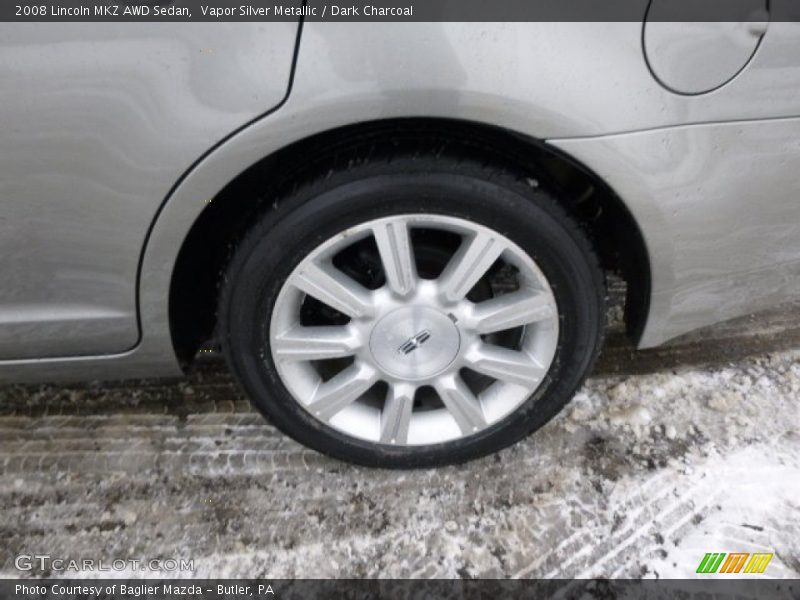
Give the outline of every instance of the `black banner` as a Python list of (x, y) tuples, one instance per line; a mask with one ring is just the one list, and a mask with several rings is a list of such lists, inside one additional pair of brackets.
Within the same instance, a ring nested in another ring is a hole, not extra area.
[(800, 21), (800, 2), (794, 0), (662, 0), (345, 0), (333, 2), (326, 0), (26, 0), (4, 0), (0, 5), (0, 21), (15, 22), (54, 22), (87, 21), (118, 22), (191, 21), (213, 22), (226, 21), (285, 21), (303, 18), (311, 21), (406, 22), (523, 22), (575, 21), (641, 21), (648, 12), (650, 21), (712, 22), (721, 21), (751, 22), (758, 21)]
[(650, 598), (678, 599), (685, 598), (750, 598), (764, 600), (800, 599), (800, 581), (758, 579), (722, 579), (711, 576), (695, 580), (227, 580), (128, 580), (120, 579), (0, 580), (0, 598), (18, 600), (221, 600), (308, 600), (318, 598), (366, 600), (377, 599), (457, 599), (466, 598), (502, 600), (533, 597), (575, 599)]

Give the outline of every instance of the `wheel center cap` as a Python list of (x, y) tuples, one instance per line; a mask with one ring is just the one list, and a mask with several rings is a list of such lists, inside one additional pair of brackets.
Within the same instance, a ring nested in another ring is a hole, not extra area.
[(373, 329), (370, 338), (370, 349), (374, 359), (380, 368), (389, 374), (402, 379), (413, 380), (425, 379), (439, 373), (452, 363), (458, 354), (460, 346), (460, 334), (452, 320), (444, 313), (436, 309), (423, 306), (411, 306), (398, 309), (381, 318)]

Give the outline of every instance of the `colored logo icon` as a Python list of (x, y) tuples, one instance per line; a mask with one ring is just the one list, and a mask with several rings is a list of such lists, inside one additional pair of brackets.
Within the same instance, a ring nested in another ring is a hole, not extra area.
[(741, 573), (748, 574), (764, 573), (774, 553), (706, 553), (697, 568), (695, 573), (706, 574), (737, 574)]

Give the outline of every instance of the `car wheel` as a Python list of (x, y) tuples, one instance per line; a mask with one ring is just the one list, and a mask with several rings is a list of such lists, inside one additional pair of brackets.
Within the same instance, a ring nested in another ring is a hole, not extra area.
[(318, 177), (271, 205), (238, 247), (223, 279), (218, 328), (228, 364), (258, 409), (280, 429), (303, 444), (329, 455), (364, 465), (388, 467), (432, 466), (464, 461), (499, 450), (542, 426), (568, 402), (596, 359), (604, 330), (604, 283), (595, 254), (579, 226), (550, 194), (529, 180), (493, 166), (441, 157), (370, 160)]

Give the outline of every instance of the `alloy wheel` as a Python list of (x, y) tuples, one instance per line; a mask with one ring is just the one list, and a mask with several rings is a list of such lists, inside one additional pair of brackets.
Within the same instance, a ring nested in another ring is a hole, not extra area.
[[(398, 447), (438, 444), (470, 436), (493, 425), (525, 402), (541, 386), (556, 352), (559, 331), (558, 310), (551, 287), (533, 259), (503, 234), (464, 219), (428, 214), (405, 214), (369, 221), (342, 232), (319, 245), (291, 273), (277, 297), (270, 321), (269, 335), (272, 358), (281, 380), (296, 401), (318, 420), (348, 436)], [(426, 264), (423, 255), (432, 249), (439, 254), (440, 269)]]

